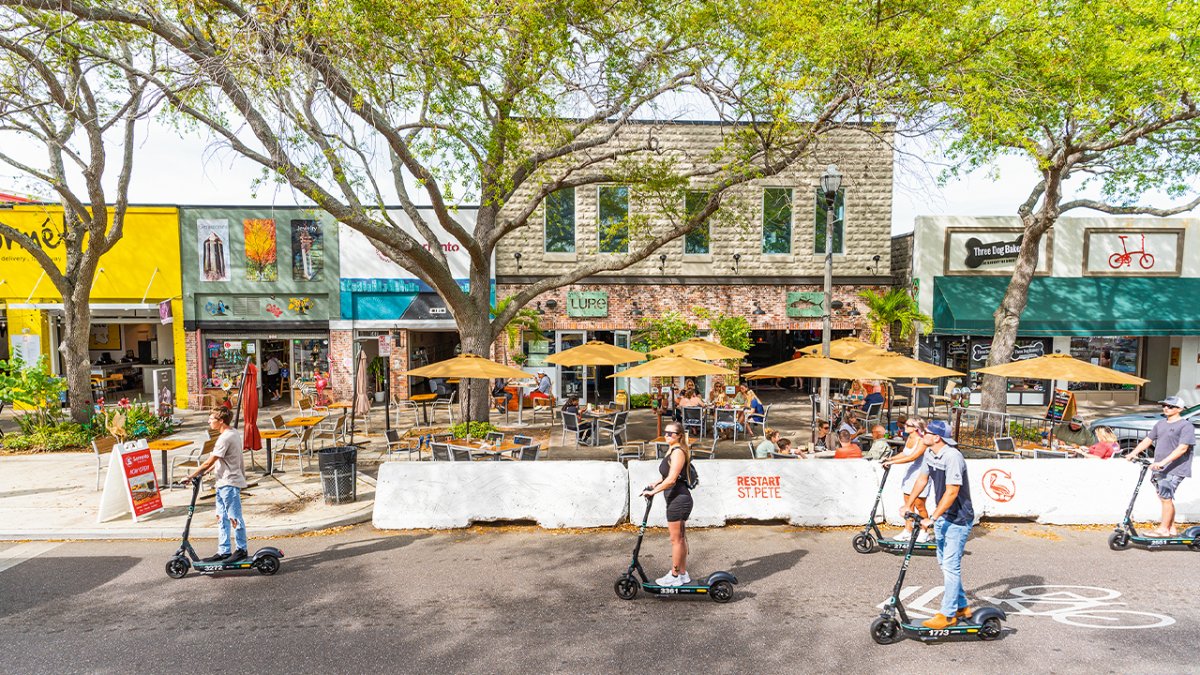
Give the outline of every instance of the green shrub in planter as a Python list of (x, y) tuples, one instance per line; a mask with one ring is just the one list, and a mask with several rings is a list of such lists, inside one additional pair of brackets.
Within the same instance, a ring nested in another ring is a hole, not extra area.
[(450, 429), (455, 438), (463, 439), (470, 438), (477, 438), (481, 439), (485, 437), (487, 433), (499, 431), (497, 427), (489, 422), (468, 421), (452, 425)]

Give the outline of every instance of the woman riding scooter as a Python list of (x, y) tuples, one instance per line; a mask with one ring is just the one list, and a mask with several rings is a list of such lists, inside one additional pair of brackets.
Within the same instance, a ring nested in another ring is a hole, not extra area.
[(686, 536), (686, 522), (692, 510), (693, 504), (691, 492), (681, 474), (690, 460), (690, 451), (683, 437), (683, 425), (677, 422), (670, 422), (664, 430), (664, 435), (670, 447), (659, 468), (662, 479), (645, 490), (642, 495), (648, 498), (658, 493), (665, 493), (666, 503), (666, 514), (672, 547), (672, 569), (663, 577), (655, 581), (660, 586), (680, 586), (692, 583), (687, 571), (688, 546)]
[[(895, 456), (883, 462), (882, 466), (890, 466), (898, 464), (910, 464), (902, 482), (903, 504), (909, 503), (912, 490), (917, 477), (921, 470), (925, 451), (925, 447), (920, 440), (925, 431), (925, 421), (914, 415), (905, 422), (904, 429), (906, 440), (903, 450)], [(923, 519), (928, 517), (926, 502), (930, 488), (928, 483), (914, 506)], [(899, 541), (905, 541), (913, 536), (913, 521), (906, 518), (903, 531), (895, 537)], [(927, 530), (922, 529), (918, 535), (917, 543), (925, 543), (930, 535)]]

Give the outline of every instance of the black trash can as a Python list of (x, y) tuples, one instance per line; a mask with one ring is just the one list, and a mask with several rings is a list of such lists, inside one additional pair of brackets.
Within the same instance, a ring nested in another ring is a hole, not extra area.
[(357, 448), (350, 445), (321, 449), (317, 451), (320, 472), (326, 504), (335, 504), (350, 503), (356, 501), (356, 466)]

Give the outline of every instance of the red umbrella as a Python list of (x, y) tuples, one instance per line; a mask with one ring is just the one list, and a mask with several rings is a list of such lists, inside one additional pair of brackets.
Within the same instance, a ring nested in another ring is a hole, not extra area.
[(262, 448), (262, 441), (257, 424), (257, 417), (259, 405), (257, 387), (257, 370), (253, 363), (248, 363), (243, 383), (241, 400), (244, 418), (243, 441), (243, 448), (254, 451)]

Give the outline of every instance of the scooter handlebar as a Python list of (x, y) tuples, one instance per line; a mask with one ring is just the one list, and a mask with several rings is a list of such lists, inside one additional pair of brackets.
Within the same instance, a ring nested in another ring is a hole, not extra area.
[(919, 523), (923, 518), (919, 513), (909, 511), (904, 515), (905, 519), (914, 521)]

